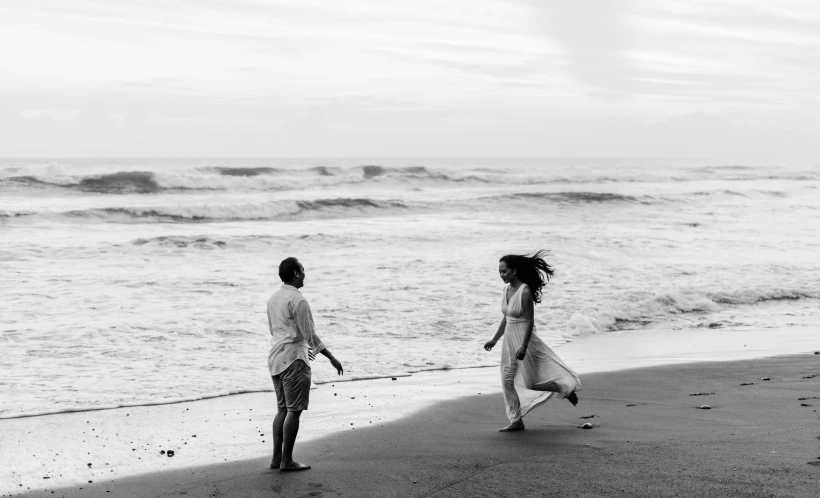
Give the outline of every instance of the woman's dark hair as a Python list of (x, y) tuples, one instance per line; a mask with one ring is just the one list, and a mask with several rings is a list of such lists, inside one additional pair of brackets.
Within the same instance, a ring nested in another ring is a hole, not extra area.
[(515, 270), (517, 278), (529, 287), (531, 292), (534, 303), (540, 303), (541, 299), (541, 290), (554, 274), (552, 267), (543, 259), (548, 253), (544, 250), (539, 250), (532, 254), (528, 255), (506, 255), (500, 258), (499, 262), (504, 262), (508, 268)]
[(300, 270), (300, 265), (298, 260), (294, 257), (288, 257), (281, 262), (278, 269), (278, 273), (280, 278), (283, 282), (288, 282), (292, 280), (295, 276), (295, 272)]

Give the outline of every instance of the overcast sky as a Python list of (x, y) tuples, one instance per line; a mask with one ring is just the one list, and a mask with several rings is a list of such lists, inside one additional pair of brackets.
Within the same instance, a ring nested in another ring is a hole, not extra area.
[(813, 0), (496, 0), (2, 0), (0, 7), (0, 156), (107, 156), (516, 157), (681, 156), (799, 158), (820, 163), (820, 51), (820, 2)]

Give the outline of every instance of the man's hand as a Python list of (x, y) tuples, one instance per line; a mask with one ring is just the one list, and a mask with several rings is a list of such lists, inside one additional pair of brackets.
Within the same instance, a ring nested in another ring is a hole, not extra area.
[(333, 367), (337, 370), (337, 374), (339, 375), (343, 375), (343, 367), (340, 361), (334, 357), (330, 359), (330, 361)]
[(484, 348), (486, 351), (490, 351), (495, 345), (497, 341), (493, 340), (489, 340), (491, 341), (486, 342), (484, 346)]
[(527, 346), (521, 346), (518, 350), (516, 354), (516, 360), (523, 360), (525, 357), (527, 349)]

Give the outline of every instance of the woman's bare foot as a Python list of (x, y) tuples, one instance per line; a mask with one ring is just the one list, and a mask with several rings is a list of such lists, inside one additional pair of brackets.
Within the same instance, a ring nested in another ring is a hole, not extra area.
[(574, 391), (571, 393), (565, 398), (570, 401), (573, 405), (573, 406), (577, 406), (579, 400), (576, 393)]
[(499, 429), (499, 432), (506, 432), (521, 431), (525, 429), (524, 422), (521, 420), (518, 421), (513, 423), (501, 429)]
[(286, 463), (282, 462), (279, 468), (281, 472), (303, 471), (306, 470), (311, 469), (311, 465), (306, 465), (295, 461), (291, 461), (290, 463)]

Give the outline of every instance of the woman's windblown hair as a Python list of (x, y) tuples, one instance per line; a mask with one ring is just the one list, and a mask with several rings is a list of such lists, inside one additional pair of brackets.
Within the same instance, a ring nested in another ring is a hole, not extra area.
[(540, 250), (530, 255), (506, 255), (500, 258), (499, 262), (504, 262), (508, 268), (516, 270), (516, 275), (518, 279), (528, 286), (532, 294), (534, 303), (541, 303), (541, 291), (554, 273), (553, 269), (543, 258), (547, 255), (547, 251)]

